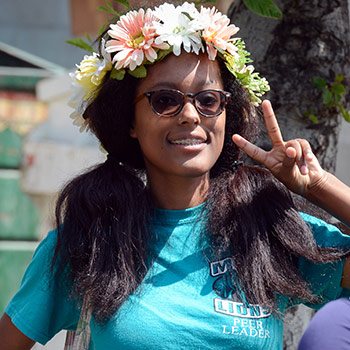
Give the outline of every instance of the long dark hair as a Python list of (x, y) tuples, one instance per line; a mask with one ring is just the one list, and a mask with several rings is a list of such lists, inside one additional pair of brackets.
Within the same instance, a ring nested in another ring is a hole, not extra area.
[[(120, 81), (106, 77), (97, 95), (85, 112), (90, 127), (112, 158), (74, 179), (63, 188), (57, 203), (56, 214), (58, 237), (54, 259), (62, 272), (69, 265), (66, 278), (70, 282), (72, 294), (81, 299), (87, 294), (97, 320), (106, 321), (121, 305), (131, 293), (136, 291), (146, 273), (150, 263), (149, 248), (152, 233), (148, 228), (153, 206), (144, 182), (145, 168), (138, 141), (130, 137), (129, 132), (134, 114), (134, 97), (139, 80), (127, 74), (124, 80)], [(316, 300), (297, 269), (297, 259), (301, 256), (316, 262), (334, 261), (343, 255), (331, 249), (322, 249), (317, 246), (310, 230), (298, 214), (287, 189), (266, 170), (259, 167), (242, 166), (234, 172), (231, 168), (233, 162), (243, 156), (231, 139), (232, 133), (238, 133), (252, 141), (259, 131), (261, 118), (258, 111), (251, 105), (247, 93), (227, 70), (223, 62), (219, 61), (224, 88), (233, 94), (227, 108), (226, 134), (222, 153), (211, 171), (211, 181), (207, 202), (210, 215), (208, 225), (214, 254), (219, 257), (225, 252), (230, 251), (235, 260), (235, 267), (239, 284), (249, 302), (258, 303), (277, 311), (276, 293), (309, 301)]]

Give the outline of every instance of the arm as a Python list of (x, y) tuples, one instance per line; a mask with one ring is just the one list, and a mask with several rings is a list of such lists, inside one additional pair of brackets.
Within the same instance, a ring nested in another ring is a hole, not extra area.
[(350, 227), (350, 188), (334, 176), (322, 169), (309, 144), (306, 140), (300, 139), (291, 140), (286, 142), (283, 139), (275, 116), (271, 105), (269, 101), (264, 101), (262, 106), (267, 130), (273, 146), (271, 150), (267, 152), (256, 146), (238, 135), (233, 135), (232, 139), (236, 145), (251, 157), (261, 163), (269, 169), (275, 177), (285, 184), (290, 190), (304, 197), (325, 210), (340, 220), (345, 224)]
[[(277, 179), (284, 183), (287, 188), (296, 193), (303, 196), (315, 204), (324, 209), (350, 227), (350, 188), (334, 176), (322, 169), (309, 144), (306, 140), (298, 139), (284, 142), (275, 116), (270, 102), (266, 100), (262, 105), (267, 130), (273, 146), (271, 150), (267, 152), (256, 146), (238, 135), (232, 135), (233, 142), (249, 156), (266, 166)], [(341, 286), (345, 288), (350, 288), (350, 256), (344, 264)]]
[(28, 350), (32, 348), (35, 342), (26, 336), (15, 327), (10, 318), (5, 312), (0, 320), (0, 342), (2, 350)]
[(325, 210), (337, 218), (349, 227), (350, 227), (350, 188), (333, 175), (327, 172), (324, 172), (324, 176), (321, 181), (314, 186), (308, 193), (305, 197), (312, 202)]

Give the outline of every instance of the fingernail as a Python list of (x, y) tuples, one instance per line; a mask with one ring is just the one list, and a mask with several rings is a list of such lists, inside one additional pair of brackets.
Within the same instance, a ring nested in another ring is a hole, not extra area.
[(305, 155), (305, 158), (308, 160), (312, 160), (313, 156), (313, 153), (311, 151), (307, 151)]
[(303, 175), (307, 175), (308, 173), (308, 169), (306, 165), (302, 165), (300, 169), (301, 174)]
[(234, 134), (232, 138), (236, 140), (236, 141), (240, 141), (241, 139), (241, 138), (238, 134)]

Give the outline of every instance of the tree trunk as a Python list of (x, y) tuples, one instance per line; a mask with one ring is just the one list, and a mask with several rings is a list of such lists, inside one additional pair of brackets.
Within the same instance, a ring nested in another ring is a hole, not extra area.
[[(244, 39), (248, 49), (252, 54), (253, 64), (259, 72), (269, 80), (271, 87), (268, 97), (272, 102), (285, 139), (300, 138), (305, 138), (309, 140), (323, 167), (333, 172), (335, 168), (337, 145), (341, 115), (336, 109), (330, 109), (322, 104), (321, 92), (314, 87), (312, 81), (312, 77), (322, 77), (329, 83), (333, 82), (337, 74), (345, 76), (344, 85), (349, 88), (350, 82), (350, 55), (349, 2), (345, 0), (280, 0), (278, 4), (283, 13), (283, 19), (279, 21), (262, 17), (254, 14), (239, 0), (235, 0), (228, 12), (231, 21), (241, 29), (238, 35)], [(319, 119), (319, 123), (314, 123), (303, 115), (305, 111), (310, 111), (311, 107), (315, 109)], [(264, 148), (269, 148), (268, 144), (264, 141)], [(350, 108), (350, 101), (347, 97), (348, 102), (346, 107)]]
[[(309, 141), (322, 166), (331, 172), (335, 171), (338, 135), (340, 129), (341, 113), (336, 109), (323, 106), (321, 92), (314, 87), (312, 81), (312, 77), (322, 77), (328, 84), (333, 83), (336, 75), (344, 75), (343, 83), (348, 91), (350, 84), (350, 0), (284, 0), (276, 1), (283, 13), (283, 19), (279, 21), (258, 16), (248, 10), (241, 0), (235, 0), (229, 8), (228, 15), (233, 23), (241, 28), (238, 36), (245, 40), (256, 70), (270, 82), (271, 92), (266, 96), (271, 100), (285, 140), (297, 138), (305, 138)], [(298, 343), (303, 332), (312, 316), (312, 311), (303, 307), (287, 311), (284, 338), (284, 350), (297, 349)], [(319, 123), (314, 123), (303, 115), (305, 111), (309, 111), (312, 107), (319, 118)], [(265, 149), (270, 149), (270, 143), (266, 135), (257, 143)], [(350, 106), (349, 91), (343, 99), (343, 105), (348, 111)]]

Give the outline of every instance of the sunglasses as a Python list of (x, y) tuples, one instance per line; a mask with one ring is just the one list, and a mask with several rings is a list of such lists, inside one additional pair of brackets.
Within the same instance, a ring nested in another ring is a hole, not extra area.
[(184, 93), (178, 90), (172, 89), (161, 89), (163, 90), (149, 91), (135, 98), (134, 103), (139, 102), (142, 98), (146, 96), (153, 110), (157, 115), (165, 117), (171, 117), (180, 113), (184, 106), (186, 97), (190, 98), (198, 113), (203, 116), (209, 118), (215, 117), (221, 114), (225, 108), (231, 97), (231, 93), (216, 89), (211, 89), (200, 91), (194, 94), (192, 93)]

